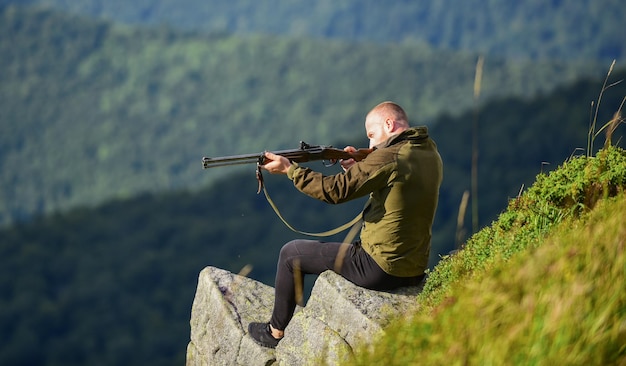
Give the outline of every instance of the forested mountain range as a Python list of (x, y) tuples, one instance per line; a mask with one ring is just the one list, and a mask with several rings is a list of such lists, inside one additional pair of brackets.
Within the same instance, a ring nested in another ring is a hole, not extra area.
[(319, 1), (267, 0), (139, 0), (135, 1), (113, 0), (0, 0), (0, 4), (5, 3), (33, 4), (130, 24), (168, 25), (175, 28), (215, 33), (266, 34), (393, 43), (426, 44), (438, 49), (461, 50), (508, 57), (538, 59), (588, 59), (609, 61), (623, 58), (626, 48), (626, 40), (623, 36), (623, 20), (626, 16), (625, 8), (620, 0), (581, 0), (575, 1), (547, 0), (465, 0), (414, 1), (400, 0), (383, 1), (371, 0)]
[[(237, 154), (296, 147), (300, 140), (315, 144), (329, 144), (348, 139), (364, 144), (363, 121), (366, 111), (381, 100), (394, 100), (407, 108), (413, 124), (431, 123), (439, 114), (457, 115), (474, 107), (473, 86), (477, 54), (435, 50), (427, 46), (378, 44), (263, 36), (202, 35), (165, 28), (135, 28), (49, 11), (7, 5), (0, 9), (0, 131), (0, 225), (80, 205), (94, 205), (115, 197), (128, 197), (141, 192), (181, 188), (199, 188), (233, 170), (201, 171), (200, 157)], [(516, 96), (528, 98), (580, 77), (604, 75), (609, 63), (526, 61), (487, 57), (484, 65), (480, 104), (496, 97)]]
[[(147, 194), (110, 202), (93, 209), (82, 208), (48, 216), (0, 230), (0, 302), (0, 364), (77, 365), (143, 364), (166, 365), (183, 363), (189, 334), (189, 315), (199, 272), (204, 266), (211, 265), (237, 272), (247, 265), (252, 265), (251, 277), (272, 285), (276, 257), (283, 242), (301, 236), (292, 233), (276, 218), (262, 195), (257, 195), (254, 173), (250, 170), (219, 179), (196, 193), (183, 190), (157, 194)], [(436, 118), (429, 132), (437, 142), (444, 162), (444, 178), (434, 230), (431, 265), (454, 247), (458, 209), (462, 194), (470, 185), (471, 120), (478, 115), (480, 144), (479, 189), (481, 223), (487, 224), (506, 208), (508, 202), (534, 181), (536, 174), (553, 169), (571, 156), (587, 153), (591, 101), (597, 101), (603, 88), (603, 78), (564, 86), (553, 93), (527, 100), (508, 99), (489, 103), (478, 111)], [(266, 175), (267, 186), (275, 202), (290, 222), (298, 228), (311, 231), (328, 229), (346, 221), (359, 212), (362, 202), (333, 206), (321, 204), (298, 193), (285, 177)], [(604, 126), (618, 110), (626, 95), (626, 82), (604, 89), (594, 132), (602, 131), (594, 140), (594, 150), (604, 145)], [(614, 70), (606, 85), (611, 85), (626, 77), (626, 70)], [(622, 124), (613, 135), (612, 140), (623, 147), (625, 128)], [(466, 231), (471, 232), (465, 219)]]

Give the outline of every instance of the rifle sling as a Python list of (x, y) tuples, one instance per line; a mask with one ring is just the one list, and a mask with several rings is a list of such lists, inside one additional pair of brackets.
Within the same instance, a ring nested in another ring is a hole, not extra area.
[[(316, 237), (328, 237), (339, 233), (352, 227), (356, 227), (362, 219), (363, 212), (361, 212), (352, 220), (334, 229), (317, 233), (313, 233), (301, 231), (296, 229), (286, 221), (271, 198), (265, 186), (260, 165), (257, 165), (257, 170), (256, 175), (259, 185), (257, 195), (262, 190), (268, 202), (276, 214), (288, 228), (297, 233), (304, 235)], [(349, 236), (354, 237), (356, 228), (350, 231)], [(347, 238), (343, 242), (351, 241), (352, 238)]]

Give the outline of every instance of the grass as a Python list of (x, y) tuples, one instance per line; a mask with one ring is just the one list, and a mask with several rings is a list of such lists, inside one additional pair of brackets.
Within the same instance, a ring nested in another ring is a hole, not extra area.
[(399, 319), (387, 329), (387, 335), (378, 343), (357, 352), (353, 365), (552, 365), (626, 365), (626, 210), (626, 152), (620, 148), (607, 144), (594, 156), (573, 157), (551, 173), (538, 175), (535, 184), (510, 202), (507, 210), (491, 225), (472, 236), (458, 253), (444, 258), (431, 272), (423, 293), (418, 296), (416, 311), (407, 318)]

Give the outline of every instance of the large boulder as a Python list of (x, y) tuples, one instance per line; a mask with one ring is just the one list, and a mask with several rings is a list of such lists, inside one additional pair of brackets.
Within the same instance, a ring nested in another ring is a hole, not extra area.
[(255, 321), (266, 321), (270, 318), (273, 305), (273, 288), (248, 278), (213, 267), (207, 267), (200, 273), (197, 290), (192, 309), (191, 328), (191, 338), (187, 352), (187, 365), (303, 365), (323, 363), (332, 365), (351, 358), (356, 346), (370, 344), (384, 333), (384, 329), (390, 321), (417, 306), (416, 297), (423, 286), (401, 288), (391, 292), (372, 291), (357, 286), (331, 271), (323, 272), (316, 281), (306, 306), (298, 310), (285, 331), (285, 336), (275, 350), (258, 346), (247, 334), (248, 323)]
[(191, 339), (187, 351), (187, 365), (202, 366), (227, 365), (271, 365), (275, 360), (274, 351), (256, 345), (252, 339), (246, 336), (248, 323), (262, 319), (269, 319), (273, 305), (273, 288), (256, 281), (213, 267), (206, 267), (200, 274), (196, 293), (192, 307), (191, 320)]

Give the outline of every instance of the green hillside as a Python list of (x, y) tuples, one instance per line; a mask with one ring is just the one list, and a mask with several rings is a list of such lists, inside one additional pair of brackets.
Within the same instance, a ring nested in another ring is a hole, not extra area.
[[(166, 28), (132, 28), (44, 10), (7, 6), (0, 7), (0, 121), (0, 225), (77, 206), (95, 205), (112, 198), (129, 197), (142, 192), (202, 187), (231, 172), (232, 168), (206, 173), (199, 168), (201, 157), (296, 147), (300, 139), (318, 145), (348, 140), (361, 141), (364, 113), (378, 102), (391, 99), (405, 106), (415, 124), (429, 123), (443, 113), (454, 117), (472, 108), (476, 54), (433, 50), (425, 46), (357, 43), (263, 36), (244, 37), (183, 33)], [(517, 61), (488, 57), (485, 62), (481, 101), (508, 96), (531, 97), (582, 77), (603, 75), (608, 65)]]
[(602, 60), (623, 59), (626, 51), (626, 40), (623, 36), (623, 20), (626, 16), (626, 10), (621, 0), (598, 0), (560, 1), (530, 0), (509, 1), (495, 0), (465, 0), (415, 1), (397, 0), (383, 1), (371, 0), (317, 1), (193, 0), (126, 1), (122, 0), (0, 0), (0, 4), (13, 2), (37, 4), (131, 24), (166, 24), (175, 28), (211, 32), (250, 34), (268, 34), (392, 43), (427, 44), (439, 49), (462, 50), (510, 57), (536, 59), (579, 59)]
[(624, 241), (626, 237), (626, 151), (611, 147), (601, 151), (595, 156), (569, 159), (558, 170), (539, 176), (535, 184), (509, 204), (508, 210), (495, 222), (472, 237), (461, 251), (444, 259), (431, 273), (424, 291), (417, 299), (418, 309), (409, 318), (396, 321), (372, 350), (364, 349), (356, 353), (358, 358), (354, 365), (410, 365), (414, 364), (437, 365), (443, 364), (464, 365), (623, 365), (626, 361), (626, 247)]

